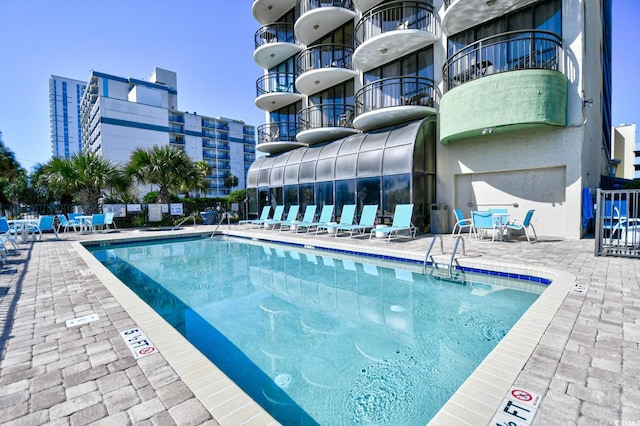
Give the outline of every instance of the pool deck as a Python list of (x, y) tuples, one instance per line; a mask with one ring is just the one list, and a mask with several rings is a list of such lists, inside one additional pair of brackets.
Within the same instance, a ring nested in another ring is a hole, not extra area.
[[(261, 424), (273, 423), (272, 419), (229, 385), (229, 381), (153, 313), (105, 273), (104, 269), (80, 247), (79, 241), (162, 236), (160, 232), (121, 231), (88, 235), (67, 233), (58, 241), (48, 233), (42, 242), (21, 243), (0, 271), (0, 425), (81, 424), (180, 424)], [(511, 385), (543, 395), (533, 425), (613, 425), (618, 421), (640, 423), (640, 260), (594, 256), (594, 240), (566, 241), (542, 237), (538, 243), (530, 244), (525, 240), (489, 243), (465, 241), (467, 257), (459, 261), (471, 265), (480, 262), (502, 270), (554, 278), (554, 283), (431, 422), (435, 424), (488, 424)], [(265, 230), (241, 230), (232, 226), (229, 232), (254, 238), (280, 240), (298, 244), (422, 259), (430, 241), (428, 236), (386, 243), (359, 238), (347, 239)], [(139, 326), (159, 349), (159, 353), (135, 359), (119, 332)], [(99, 317), (94, 321), (67, 328), (65, 321), (93, 314)], [(168, 232), (172, 235), (213, 231), (213, 225)], [(454, 238), (444, 235), (445, 248), (450, 251)]]

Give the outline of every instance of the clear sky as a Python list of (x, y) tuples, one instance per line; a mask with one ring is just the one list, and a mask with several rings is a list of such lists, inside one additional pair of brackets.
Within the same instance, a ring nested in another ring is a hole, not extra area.
[[(22, 166), (29, 170), (37, 163), (46, 163), (51, 157), (48, 85), (50, 74), (86, 81), (91, 70), (119, 76), (146, 80), (155, 66), (177, 72), (178, 82), (178, 106), (181, 111), (196, 112), (201, 115), (239, 119), (257, 127), (265, 121), (264, 113), (255, 106), (255, 82), (263, 71), (253, 62), (254, 34), (260, 25), (251, 14), (251, 1), (225, 0), (120, 0), (100, 1), (74, 0), (0, 0), (0, 129), (4, 142), (16, 155)], [(640, 0), (613, 0), (613, 124), (640, 122), (640, 88), (638, 74), (640, 67), (640, 47), (638, 23)]]

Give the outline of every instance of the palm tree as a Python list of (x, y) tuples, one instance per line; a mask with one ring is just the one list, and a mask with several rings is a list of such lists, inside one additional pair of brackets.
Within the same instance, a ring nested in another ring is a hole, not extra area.
[(226, 171), (223, 176), (223, 186), (228, 189), (238, 186), (239, 180), (237, 176), (233, 175), (230, 171)]
[(45, 176), (49, 184), (59, 187), (60, 191), (70, 191), (75, 194), (75, 198), (82, 205), (84, 214), (92, 214), (100, 211), (100, 199), (103, 195), (103, 191), (116, 189), (121, 191), (128, 185), (128, 181), (124, 178), (121, 169), (113, 163), (103, 157), (90, 152), (75, 153), (70, 159), (60, 158), (53, 158), (45, 167)]
[(168, 146), (156, 146), (147, 149), (138, 148), (132, 152), (129, 162), (126, 168), (127, 175), (135, 179), (138, 183), (145, 184), (158, 185), (158, 197), (157, 201), (160, 203), (169, 203), (171, 192), (177, 192), (188, 182), (193, 175), (194, 166), (191, 160), (185, 152), (180, 149), (175, 149)]

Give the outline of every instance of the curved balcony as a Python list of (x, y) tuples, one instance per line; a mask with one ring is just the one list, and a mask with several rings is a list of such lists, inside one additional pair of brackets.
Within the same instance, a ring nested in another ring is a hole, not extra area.
[(295, 34), (297, 39), (303, 44), (308, 45), (349, 21), (354, 19), (356, 15), (352, 0), (298, 0), (298, 18), (295, 23)]
[(309, 145), (330, 140), (334, 140), (354, 134), (359, 132), (353, 126), (352, 122), (354, 113), (354, 107), (349, 105), (334, 103), (311, 106), (303, 109), (298, 114), (298, 121), (300, 124), (297, 140)]
[(446, 91), (473, 80), (502, 72), (532, 69), (542, 69), (562, 71), (562, 40), (557, 34), (547, 31), (533, 30), (531, 31), (515, 31), (499, 34), (485, 38), (467, 46), (448, 58), (443, 68), (444, 87)]
[(255, 50), (253, 56), (254, 62), (263, 68), (269, 69), (282, 62), (288, 58), (300, 52), (303, 48), (297, 42), (293, 30), (293, 25), (288, 23), (275, 23), (266, 25), (257, 30), (254, 37), (255, 41)]
[(270, 112), (295, 102), (302, 99), (304, 96), (296, 91), (294, 85), (296, 76), (294, 73), (278, 72), (274, 72), (262, 76), (257, 80), (256, 85), (257, 97), (255, 101), (255, 105), (262, 110)]
[(296, 136), (298, 129), (298, 123), (294, 122), (275, 122), (258, 126), (257, 131), (257, 141), (256, 150), (269, 154), (273, 154), (305, 146), (306, 144), (296, 141)]
[(451, 35), (480, 24), (486, 22), (532, 3), (532, 0), (444, 0), (444, 4), (445, 12), (441, 23), (442, 32), (447, 36)]
[(255, 19), (263, 25), (274, 22), (286, 12), (296, 6), (296, 0), (254, 0), (252, 7), (252, 12)]
[(366, 131), (390, 125), (426, 117), (437, 113), (435, 106), (437, 97), (434, 88), (434, 81), (426, 77), (408, 76), (381, 79), (366, 85), (355, 94), (356, 116), (353, 123), (354, 127), (362, 131)]
[(356, 49), (354, 53), (353, 62), (356, 69), (366, 71), (376, 67), (433, 43), (438, 39), (438, 33), (436, 16), (431, 5), (426, 3), (413, 1), (394, 1), (377, 6), (365, 13), (355, 27), (355, 35)]
[(298, 76), (295, 84), (297, 89), (302, 93), (306, 95), (311, 95), (342, 82), (357, 76), (357, 72), (353, 70), (352, 61), (353, 49), (349, 46), (338, 44), (323, 44), (310, 47), (299, 53), (297, 58)]
[(354, 5), (357, 11), (365, 12), (383, 1), (384, 0), (353, 0)]

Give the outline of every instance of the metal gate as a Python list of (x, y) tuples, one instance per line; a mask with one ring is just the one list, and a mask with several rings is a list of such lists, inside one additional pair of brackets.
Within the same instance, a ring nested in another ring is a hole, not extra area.
[(595, 232), (595, 256), (640, 257), (640, 190), (604, 190), (598, 189), (596, 197)]

